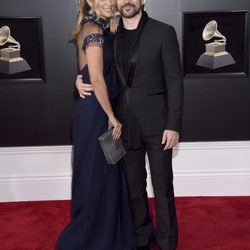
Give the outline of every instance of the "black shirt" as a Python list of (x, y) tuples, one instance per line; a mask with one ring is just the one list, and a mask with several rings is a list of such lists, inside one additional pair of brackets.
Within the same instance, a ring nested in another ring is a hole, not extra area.
[(137, 33), (137, 29), (132, 30), (128, 30), (124, 29), (123, 30), (120, 42), (120, 64), (122, 67), (122, 71), (123, 71), (125, 76), (127, 77), (128, 75), (130, 65), (130, 61), (132, 53), (133, 48), (135, 41)]

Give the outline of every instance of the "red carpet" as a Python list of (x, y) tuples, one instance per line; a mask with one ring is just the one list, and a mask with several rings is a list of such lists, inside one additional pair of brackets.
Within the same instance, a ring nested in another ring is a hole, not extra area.
[[(204, 197), (188, 198), (177, 198), (176, 202), (179, 226), (179, 245), (178, 250), (203, 250), (207, 249), (218, 250), (250, 250), (250, 197)], [(44, 202), (24, 202), (0, 203), (0, 250), (52, 250), (58, 235), (69, 220), (70, 201), (46, 201)], [(153, 201), (151, 198), (150, 203), (152, 212), (154, 215)], [(152, 249), (159, 249), (153, 245)]]

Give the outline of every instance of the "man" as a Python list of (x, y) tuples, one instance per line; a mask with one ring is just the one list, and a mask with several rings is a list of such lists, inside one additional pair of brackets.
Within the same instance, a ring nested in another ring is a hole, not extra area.
[[(117, 0), (117, 6), (122, 18), (119, 26), (114, 45), (114, 51), (118, 75), (120, 79), (120, 94), (117, 109), (117, 116), (123, 125), (122, 136), (127, 153), (123, 160), (125, 177), (128, 190), (137, 242), (138, 250), (149, 250), (152, 231), (152, 224), (149, 213), (146, 188), (146, 181), (147, 175), (145, 167), (145, 155), (148, 155), (156, 204), (157, 240), (161, 250), (172, 250), (177, 248), (178, 233), (173, 185), (172, 156), (172, 149), (178, 142), (181, 123), (183, 91), (183, 85), (179, 49), (175, 31), (173, 27), (150, 18), (142, 9), (142, 0)], [(86, 91), (91, 90), (90, 86), (85, 86), (81, 95), (86, 96)], [(80, 76), (76, 83), (82, 83)]]

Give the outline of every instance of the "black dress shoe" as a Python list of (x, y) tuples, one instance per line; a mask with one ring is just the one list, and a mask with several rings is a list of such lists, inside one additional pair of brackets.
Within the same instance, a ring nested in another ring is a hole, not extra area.
[(150, 245), (146, 245), (144, 246), (137, 246), (137, 250), (150, 250)]

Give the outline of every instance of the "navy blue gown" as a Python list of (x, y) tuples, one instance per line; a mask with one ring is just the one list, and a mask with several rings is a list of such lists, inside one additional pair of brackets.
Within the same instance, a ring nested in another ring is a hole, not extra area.
[[(97, 139), (102, 134), (108, 129), (108, 118), (99, 103), (93, 92), (92, 95), (84, 99), (79, 98), (76, 104), (73, 114), (73, 161), (72, 194), (71, 221), (60, 235), (56, 245), (56, 249), (65, 250), (130, 250), (135, 249), (135, 237), (131, 220), (131, 216), (127, 196), (121, 165), (108, 165)], [(93, 22), (99, 25), (103, 31), (103, 35), (91, 35), (85, 38), (83, 46), (85, 46), (89, 43), (101, 43), (103, 47), (104, 57), (104, 76), (111, 102), (112, 104), (117, 96), (117, 88), (116, 73), (113, 55), (113, 47), (110, 31), (106, 29), (102, 19), (85, 19), (84, 22)], [(88, 64), (80, 71), (83, 76), (85, 83), (90, 83), (90, 79), (88, 71)]]

